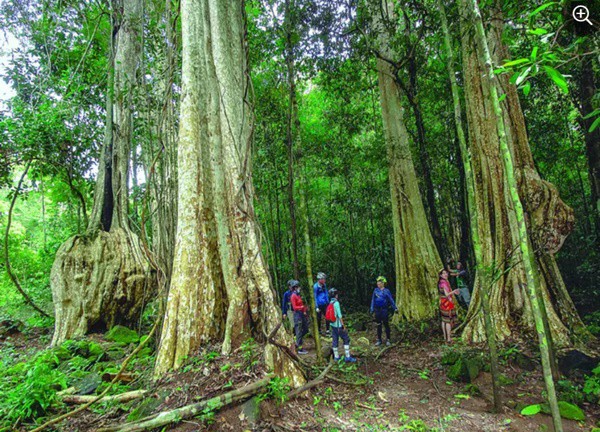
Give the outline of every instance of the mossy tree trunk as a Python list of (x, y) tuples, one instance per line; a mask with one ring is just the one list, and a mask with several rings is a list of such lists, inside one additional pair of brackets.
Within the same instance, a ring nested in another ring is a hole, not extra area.
[(489, 86), (488, 98), (491, 103), (493, 110), (499, 147), (502, 157), (505, 179), (516, 220), (517, 236), (518, 243), (526, 278), (526, 287), (529, 297), (535, 327), (538, 337), (542, 363), (544, 379), (546, 386), (548, 401), (551, 409), (555, 432), (562, 432), (562, 422), (557, 400), (553, 377), (551, 353), (552, 349), (551, 339), (546, 322), (548, 317), (544, 310), (546, 307), (541, 295), (540, 279), (535, 256), (525, 219), (525, 211), (520, 199), (515, 166), (513, 160), (518, 149), (517, 147), (510, 148), (508, 142), (505, 121), (506, 121), (498, 94), (498, 87), (494, 84), (497, 78), (494, 73), (494, 66), (477, 0), (470, 0), (470, 5), (466, 5), (474, 20), (476, 45), (479, 49), (480, 62), (484, 67), (485, 74), (483, 79), (487, 79)]
[[(183, 82), (178, 157), (178, 176), (179, 182), (178, 215), (174, 268), (155, 368), (155, 377), (181, 366), (185, 358), (206, 342), (221, 342), (222, 353), (229, 353), (250, 337), (265, 343), (265, 361), (278, 375), (290, 377), (294, 386), (300, 385), (304, 379), (297, 365), (278, 345), (285, 345), (289, 342), (281, 325), (281, 316), (276, 305), (275, 295), (261, 251), (253, 205), (253, 190), (251, 176), (252, 105), (250, 100), (243, 1), (184, 0), (181, 5), (183, 54)], [(273, 337), (277, 345), (267, 343), (265, 335), (270, 334), (279, 325)]]
[(141, 0), (114, 1), (111, 14), (112, 36), (110, 43), (107, 100), (106, 132), (100, 160), (92, 214), (85, 234), (72, 237), (59, 248), (51, 273), (51, 284), (56, 314), (56, 321), (52, 344), (59, 344), (66, 339), (81, 336), (93, 328), (111, 327), (116, 324), (136, 325), (146, 299), (151, 293), (154, 285), (150, 277), (147, 262), (141, 250), (137, 235), (130, 230), (128, 220), (128, 191), (129, 163), (133, 130), (134, 96), (137, 87), (140, 56), (141, 16)]
[(479, 286), (481, 293), (481, 299), (486, 337), (489, 349), (495, 412), (501, 412), (502, 404), (500, 389), (497, 343), (493, 320), (490, 311), (488, 286), (491, 279), (488, 271), (482, 265), (480, 269), (479, 264), (483, 262), (482, 255), (482, 246), (479, 234), (475, 188), (471, 159), (463, 126), (462, 110), (458, 83), (457, 83), (453, 49), (444, 6), (442, 0), (438, 0), (438, 5), (444, 38), (444, 43), (447, 57), (446, 61), (453, 100), (456, 132), (461, 154), (466, 193), (466, 203), (473, 250), (477, 266), (477, 273), (482, 282)]
[(371, 30), (377, 34), (377, 47), (378, 53), (377, 66), (384, 133), (388, 157), (395, 253), (396, 296), (399, 313), (397, 317), (412, 321), (426, 319), (435, 316), (438, 310), (436, 288), (437, 275), (442, 265), (428, 222), (422, 199), (419, 191), (418, 182), (409, 144), (410, 140), (404, 121), (404, 110), (401, 91), (394, 77), (397, 71), (391, 61), (396, 55), (391, 47), (388, 23), (392, 21), (394, 14), (394, 2), (382, 0), (380, 6), (372, 9)]
[[(471, 0), (460, 0), (463, 65), (466, 107), (475, 191), (475, 198), (478, 229), (482, 247), (482, 257), (477, 267), (494, 270), (498, 275), (489, 285), (490, 310), (498, 338), (502, 340), (510, 335), (513, 328), (535, 330), (534, 318), (527, 291), (527, 279), (522, 253), (519, 248), (520, 242), (518, 222), (507, 181), (507, 176), (502, 157), (496, 122), (491, 97), (492, 83), (487, 77), (487, 69), (481, 58), (481, 46), (477, 45), (473, 30)], [(560, 200), (555, 186), (540, 179), (533, 163), (524, 121), (515, 87), (507, 82), (507, 77), (494, 81), (507, 96), (501, 104), (507, 143), (513, 158), (519, 193), (527, 215), (528, 232), (532, 241), (536, 264), (540, 274), (540, 295), (546, 307), (550, 332), (558, 346), (568, 346), (585, 331), (560, 275), (553, 255), (560, 247), (573, 226), (573, 211)], [(475, 279), (472, 305), (467, 316), (463, 336), (470, 341), (481, 341), (486, 339), (482, 314), (478, 313), (482, 296), (481, 285), (482, 279), (478, 273)], [(487, 37), (492, 60), (497, 63), (506, 56), (506, 48), (501, 44), (502, 20), (495, 20)]]

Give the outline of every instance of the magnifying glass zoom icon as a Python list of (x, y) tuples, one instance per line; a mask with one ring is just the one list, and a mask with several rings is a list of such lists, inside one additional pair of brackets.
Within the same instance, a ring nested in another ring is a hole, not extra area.
[(586, 22), (590, 25), (594, 25), (593, 24), (589, 19), (589, 14), (590, 16), (589, 9), (584, 5), (578, 5), (573, 9), (572, 14), (573, 19), (578, 22)]

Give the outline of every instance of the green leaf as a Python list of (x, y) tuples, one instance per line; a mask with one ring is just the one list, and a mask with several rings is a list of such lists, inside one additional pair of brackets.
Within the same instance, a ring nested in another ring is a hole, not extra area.
[[(583, 119), (587, 119), (591, 118), (600, 114), (600, 108), (598, 108), (584, 116)], [(598, 367), (598, 372), (596, 373), (600, 373), (600, 367)], [(597, 372), (592, 371), (595, 373)]]
[(546, 29), (542, 28), (537, 28), (533, 30), (528, 30), (527, 33), (531, 35), (538, 35), (538, 36), (547, 34), (548, 32)]
[(514, 60), (507, 62), (506, 63), (501, 66), (503, 67), (510, 67), (525, 63), (529, 62), (530, 60), (527, 58), (522, 58), (520, 59)]
[(467, 400), (471, 398), (470, 395), (466, 394), (455, 394), (454, 397), (458, 399), (465, 399)]
[(529, 74), (529, 73), (531, 70), (531, 66), (522, 71), (519, 75), (517, 79), (515, 84), (518, 86), (526, 79)]
[(592, 133), (600, 124), (600, 115), (592, 124), (589, 129), (589, 132)]
[(532, 51), (530, 58), (532, 62), (535, 62), (537, 57), (537, 54), (539, 47), (535, 46)]
[(541, 411), (541, 405), (539, 404), (535, 404), (524, 407), (521, 411), (521, 415), (530, 416), (537, 414)]
[(530, 82), (526, 82), (522, 88), (524, 94), (526, 97), (530, 93), (531, 87), (531, 86)]
[(507, 96), (506, 93), (505, 93), (501, 95), (498, 100), (500, 101), (498, 102), (502, 102), (506, 97)]
[(548, 75), (563, 92), (563, 93), (567, 94), (568, 92), (568, 86), (567, 82), (562, 74), (557, 70), (549, 66), (544, 66), (544, 69)]
[(544, 10), (548, 8), (553, 5), (558, 4), (558, 2), (548, 2), (550, 3), (546, 3), (540, 6), (532, 12), (529, 15), (530, 18), (538, 14)]

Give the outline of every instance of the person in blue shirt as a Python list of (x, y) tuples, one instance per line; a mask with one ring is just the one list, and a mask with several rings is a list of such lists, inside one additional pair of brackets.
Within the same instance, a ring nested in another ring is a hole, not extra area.
[(387, 338), (386, 345), (391, 345), (389, 319), (389, 308), (392, 307), (394, 311), (398, 310), (390, 291), (385, 286), (387, 282), (386, 278), (380, 275), (377, 279), (377, 288), (374, 289), (371, 303), (370, 312), (375, 314), (375, 319), (377, 323), (377, 332), (378, 340), (376, 344), (378, 346), (382, 344), (382, 326), (385, 326), (386, 338)]
[[(328, 295), (328, 291), (326, 283), (326, 279), (327, 277), (325, 273), (319, 272), (317, 275), (317, 282), (313, 286), (314, 295), (317, 315), (318, 330), (321, 334), (321, 323), (324, 318), (325, 312), (330, 300)], [(326, 336), (330, 336), (330, 323), (325, 320)]]
[(334, 288), (329, 290), (330, 303), (333, 304), (335, 318), (335, 322), (331, 322), (332, 338), (332, 347), (334, 355), (334, 361), (339, 361), (340, 358), (338, 346), (340, 337), (343, 340), (345, 355), (344, 360), (345, 362), (352, 363), (356, 362), (356, 358), (352, 357), (350, 353), (350, 340), (347, 329), (345, 327), (339, 301), (339, 292)]
[(287, 318), (289, 321), (289, 325), (293, 333), (295, 328), (294, 321), (293, 312), (289, 314), (288, 313), (291, 309), (290, 302), (291, 304), (291, 297), (293, 290), (292, 283), (296, 281), (290, 280), (288, 283), (288, 290), (283, 293), (282, 300), (282, 304), (281, 306), (284, 323)]

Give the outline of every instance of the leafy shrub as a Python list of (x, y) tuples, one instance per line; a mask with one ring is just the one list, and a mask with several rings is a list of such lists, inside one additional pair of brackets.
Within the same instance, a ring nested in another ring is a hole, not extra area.
[[(65, 374), (57, 369), (59, 358), (50, 350), (43, 353), (29, 363), (24, 363), (18, 368), (13, 369), (14, 375), (7, 380), (0, 387), (0, 425), (9, 426), (24, 421), (28, 421), (44, 415), (52, 408), (58, 405), (60, 401), (56, 392), (67, 387), (67, 378)], [(15, 381), (19, 382), (14, 385)]]
[(585, 382), (583, 387), (583, 391), (589, 398), (595, 400), (593, 401), (598, 401), (600, 398), (600, 366), (598, 366), (592, 371), (592, 375), (586, 377)]
[(584, 403), (585, 395), (582, 390), (582, 386), (576, 384), (569, 380), (560, 380), (556, 383), (558, 394), (560, 399), (574, 404), (581, 404), (583, 401)]
[(269, 383), (267, 387), (267, 392), (260, 395), (259, 398), (261, 400), (268, 399), (274, 399), (277, 405), (281, 405), (287, 401), (287, 395), (290, 390), (289, 378), (274, 377)]
[(587, 329), (593, 334), (596, 336), (600, 336), (600, 311), (595, 311), (595, 312), (588, 314), (584, 317), (584, 320), (587, 325)]
[(240, 348), (244, 359), (247, 364), (248, 369), (254, 368), (258, 363), (259, 346), (253, 338), (250, 338), (243, 342)]

